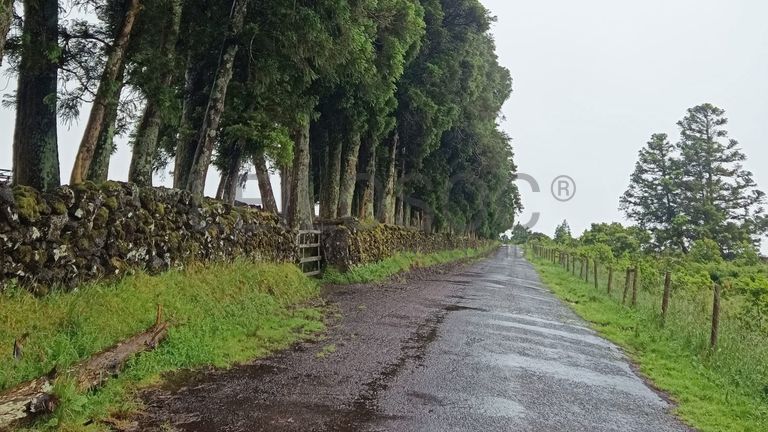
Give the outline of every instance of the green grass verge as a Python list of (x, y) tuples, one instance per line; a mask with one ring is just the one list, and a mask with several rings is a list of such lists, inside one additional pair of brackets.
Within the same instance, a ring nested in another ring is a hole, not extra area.
[(480, 256), (497, 247), (496, 243), (483, 248), (473, 248), (461, 249), (424, 254), (406, 252), (397, 254), (378, 262), (357, 266), (346, 272), (341, 272), (331, 267), (325, 271), (322, 279), (323, 283), (340, 285), (355, 284), (361, 284), (381, 281), (396, 274), (416, 268), (427, 267)]
[[(153, 325), (157, 304), (162, 304), (171, 327), (168, 338), (155, 350), (132, 359), (122, 375), (95, 392), (78, 394), (64, 381), (57, 384), (56, 391), (62, 400), (61, 407), (52, 417), (37, 423), (33, 430), (91, 431), (105, 429), (97, 423), (84, 427), (88, 419), (100, 419), (136, 410), (134, 390), (156, 381), (163, 372), (206, 365), (223, 367), (262, 356), (323, 330), (323, 311), (306, 305), (320, 294), (317, 282), (307, 278), (293, 265), (240, 262), (197, 266), (153, 276), (140, 273), (115, 282), (87, 284), (75, 292), (54, 294), (39, 299), (20, 291), (0, 295), (0, 346), (9, 348), (0, 364), (0, 390), (43, 375), (56, 365), (61, 369)], [(30, 336), (24, 346), (24, 355), (20, 361), (12, 361), (10, 351), (14, 338), (28, 332)]]
[(711, 308), (710, 293), (705, 292), (695, 298), (673, 297), (670, 313), (665, 326), (660, 321), (660, 293), (641, 292), (637, 308), (622, 305), (620, 299), (624, 281), (618, 280), (612, 294), (607, 294), (605, 280), (600, 280), (600, 289), (596, 290), (592, 281), (585, 283), (562, 268), (545, 260), (531, 258), (543, 281), (558, 296), (566, 302), (597, 331), (622, 347), (639, 366), (642, 373), (677, 402), (676, 414), (693, 426), (704, 432), (749, 432), (768, 431), (768, 336), (743, 331), (727, 314), (721, 332), (719, 348), (715, 351), (709, 350), (708, 343)]
[[(70, 293), (55, 293), (39, 298), (19, 289), (5, 291), (0, 297), (0, 346), (11, 347), (14, 339), (28, 332), (21, 360), (14, 362), (8, 352), (7, 361), (0, 362), (0, 391), (43, 375), (55, 366), (61, 370), (149, 327), (154, 323), (157, 303), (163, 305), (166, 319), (171, 325), (168, 338), (155, 350), (133, 358), (120, 376), (107, 382), (101, 389), (85, 394), (76, 392), (72, 383), (63, 378), (56, 383), (55, 392), (61, 400), (60, 407), (54, 415), (38, 421), (28, 431), (100, 431), (106, 429), (103, 423), (88, 421), (109, 418), (124, 418), (141, 407), (135, 397), (136, 390), (159, 381), (162, 374), (170, 371), (207, 366), (225, 367), (267, 355), (324, 330), (324, 310), (306, 305), (319, 296), (319, 283), (303, 275), (295, 265), (238, 262), (191, 266), (184, 270), (173, 270), (154, 277), (140, 272), (120, 280), (87, 284)], [(358, 267), (344, 274), (332, 270), (326, 273), (320, 283), (348, 284), (374, 282), (404, 271), (480, 256), (496, 246), (492, 245), (485, 248), (453, 250), (428, 254), (402, 253), (380, 262)], [(328, 345), (322, 352), (323, 357), (336, 349)]]

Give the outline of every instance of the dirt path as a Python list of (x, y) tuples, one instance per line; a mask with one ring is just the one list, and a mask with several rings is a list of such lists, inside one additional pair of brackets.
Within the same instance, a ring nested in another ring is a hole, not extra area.
[(668, 413), (668, 404), (643, 383), (617, 348), (595, 334), (541, 284), (532, 268), (512, 247), (474, 264), (413, 272), (401, 281), (380, 284), (329, 288), (325, 296), (341, 313), (325, 341), (302, 345), (266, 360), (229, 370), (177, 375), (165, 388), (152, 389), (143, 395), (148, 408), (138, 430), (227, 431), (688, 431)]

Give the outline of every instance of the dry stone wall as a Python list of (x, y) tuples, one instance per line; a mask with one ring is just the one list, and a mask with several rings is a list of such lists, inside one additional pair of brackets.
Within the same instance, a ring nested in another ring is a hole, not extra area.
[(487, 245), (488, 241), (441, 233), (431, 234), (415, 229), (391, 225), (357, 226), (352, 224), (345, 226), (340, 226), (325, 230), (323, 238), (323, 251), (326, 264), (337, 268), (342, 271), (346, 271), (355, 266), (380, 261), (401, 252), (409, 251), (423, 253), (427, 253), (464, 248), (475, 248)]
[(276, 216), (253, 208), (232, 206), (208, 199), (196, 202), (188, 192), (161, 188), (139, 188), (128, 183), (108, 182), (100, 185), (86, 183), (72, 187), (64, 186), (44, 195), (29, 187), (0, 185), (0, 287), (13, 281), (43, 294), (53, 286), (72, 287), (79, 283), (109, 276), (119, 275), (137, 268), (158, 272), (190, 262), (229, 260), (240, 257), (273, 262), (294, 262), (297, 256), (295, 234), (286, 228)]

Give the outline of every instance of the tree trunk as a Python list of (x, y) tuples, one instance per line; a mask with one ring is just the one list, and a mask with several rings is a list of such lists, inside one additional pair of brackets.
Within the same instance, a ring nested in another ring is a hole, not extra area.
[(53, 189), (60, 184), (57, 132), (56, 103), (58, 68), (58, 59), (49, 54), (59, 52), (58, 39), (58, 0), (24, 0), (24, 18), (21, 61), (19, 67), (13, 151), (13, 176), (14, 184), (31, 186), (41, 191)]
[(256, 172), (258, 185), (262, 201), (262, 206), (264, 210), (278, 215), (277, 205), (271, 183), (270, 174), (267, 167), (264, 151), (258, 151), (253, 158), (253, 162)]
[(223, 54), (219, 62), (213, 87), (211, 91), (205, 113), (197, 135), (197, 143), (186, 188), (189, 192), (198, 197), (203, 197), (206, 178), (218, 132), (219, 123), (224, 110), (228, 85), (232, 77), (235, 57), (239, 47), (235, 37), (242, 31), (248, 0), (235, 0), (236, 3), (232, 11), (229, 35), (222, 50)]
[(367, 220), (371, 221), (375, 219), (374, 202), (375, 194), (376, 157), (376, 146), (374, 141), (370, 139), (365, 147), (366, 151), (365, 178), (360, 200), (360, 209), (359, 218), (363, 220)]
[(11, 26), (13, 15), (13, 4), (14, 0), (0, 0), (0, 66), (2, 63), (6, 38)]
[(105, 182), (108, 178), (110, 159), (115, 150), (114, 137), (118, 113), (119, 104), (119, 100), (123, 87), (123, 77), (124, 67), (121, 67), (116, 83), (118, 83), (118, 88), (115, 93), (115, 98), (109, 101), (100, 131), (94, 155), (87, 174), (87, 179), (96, 183)]
[[(306, 208), (306, 212), (310, 215), (310, 224), (308, 227), (308, 229), (313, 227), (313, 222), (317, 217), (315, 210), (315, 204), (316, 200), (314, 183), (315, 179), (313, 174), (314, 172), (312, 164), (313, 164), (313, 160), (311, 151), (310, 149), (309, 156), (309, 160), (307, 181), (308, 187), (307, 199), (305, 201)], [(307, 129), (307, 141), (310, 142), (309, 133)]]
[[(131, 164), (129, 170), (129, 181), (141, 186), (151, 187), (158, 139), (162, 121), (161, 109), (162, 103), (156, 94), (146, 94), (147, 103), (133, 143), (133, 148)], [(169, 3), (170, 10), (168, 22), (169, 26), (168, 31), (163, 36), (161, 53), (166, 59), (169, 65), (173, 64), (176, 53), (175, 46), (178, 40), (182, 9), (181, 0), (174, 0)], [(169, 66), (160, 82), (168, 88), (173, 84), (174, 78), (173, 68)]]
[(324, 177), (325, 183), (323, 186), (324, 192), (324, 202), (321, 202), (321, 217), (325, 219), (335, 219), (338, 215), (340, 192), (342, 146), (338, 139), (334, 137), (328, 140), (328, 162)]
[(147, 187), (152, 187), (152, 177), (154, 169), (154, 160), (161, 123), (161, 117), (157, 103), (153, 100), (148, 100), (141, 120), (137, 129), (136, 135), (133, 145), (132, 157), (129, 172), (128, 180), (140, 186)]
[(245, 145), (244, 139), (240, 139), (229, 146), (228, 150), (227, 165), (222, 173), (219, 189), (216, 193), (218, 198), (230, 204), (234, 203), (241, 172), (242, 164), (243, 149)]
[(352, 215), (352, 202), (354, 194), (355, 186), (357, 179), (357, 169), (359, 153), (361, 142), (361, 138), (359, 133), (354, 133), (347, 144), (345, 154), (340, 184), (338, 212), (338, 217), (348, 217)]
[(395, 224), (395, 197), (396, 175), (396, 156), (399, 144), (399, 135), (396, 130), (388, 145), (388, 158), (385, 167), (385, 187), (382, 205), (381, 213), (379, 217), (380, 222), (387, 224)]
[(403, 222), (403, 226), (408, 227), (411, 225), (411, 207), (409, 203), (405, 202), (404, 203), (404, 211)]
[(309, 151), (309, 114), (303, 114), (300, 124), (294, 132), (294, 155), (291, 180), (289, 208), (287, 218), (289, 227), (294, 230), (311, 228), (312, 224), (310, 208), (309, 173), (310, 156)]
[(228, 179), (228, 173), (222, 171), (215, 198), (218, 200), (223, 200), (224, 195), (224, 191), (226, 187)]
[(118, 90), (123, 86), (117, 81), (122, 69), (126, 52), (135, 20), (141, 9), (141, 0), (129, 0), (120, 29), (108, 55), (104, 69), (80, 146), (74, 164), (70, 181), (73, 184), (81, 183), (86, 179), (99, 143), (99, 138), (105, 125), (105, 119), (108, 115), (109, 107), (119, 96)]
[(237, 163), (237, 171), (232, 171), (226, 178), (226, 182), (223, 188), (222, 192), (222, 196), (221, 200), (228, 204), (233, 205), (235, 202), (237, 195), (237, 190), (241, 183), (242, 176), (240, 170), (242, 166), (242, 161), (239, 157)]
[(293, 178), (292, 171), (292, 165), (290, 166), (286, 164), (282, 166), (280, 170), (281, 202), (281, 211), (283, 218), (287, 223), (290, 206), (290, 202), (292, 179)]
[(184, 189), (188, 182), (197, 142), (195, 132), (196, 125), (202, 122), (201, 114), (204, 110), (207, 99), (204, 95), (209, 92), (208, 83), (211, 75), (211, 71), (215, 66), (206, 63), (206, 58), (198, 57), (190, 53), (186, 61), (185, 85), (181, 121), (176, 148), (174, 168), (174, 189)]

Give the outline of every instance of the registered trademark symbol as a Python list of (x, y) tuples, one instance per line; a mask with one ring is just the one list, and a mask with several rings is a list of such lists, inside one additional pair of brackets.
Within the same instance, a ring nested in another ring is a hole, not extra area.
[(557, 200), (563, 202), (569, 201), (576, 195), (576, 183), (570, 176), (564, 175), (560, 175), (554, 179), (551, 185), (551, 192), (553, 197)]

